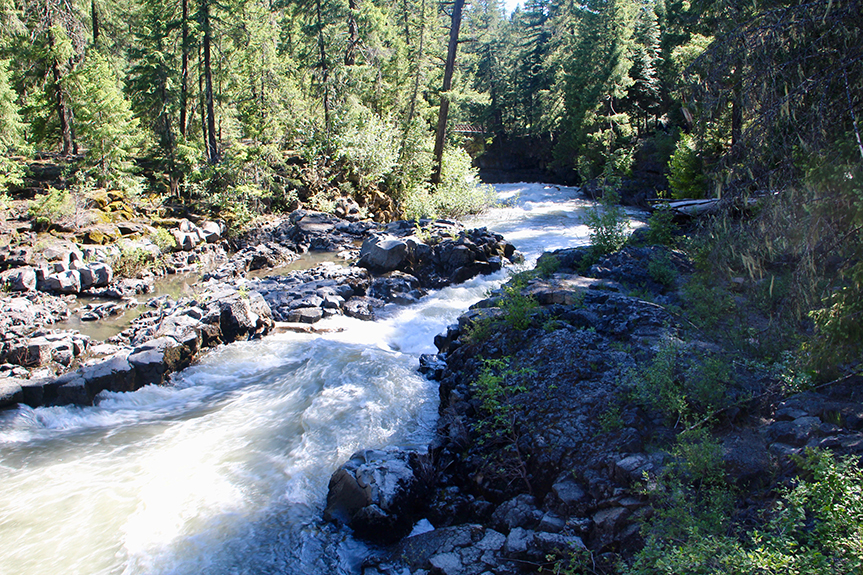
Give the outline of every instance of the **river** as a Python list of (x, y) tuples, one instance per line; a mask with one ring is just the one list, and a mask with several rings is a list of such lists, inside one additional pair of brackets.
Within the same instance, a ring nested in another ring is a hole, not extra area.
[[(436, 352), (432, 338), (507, 276), (503, 272), (431, 293), (414, 306), (389, 308), (387, 315), (374, 323), (335, 316), (316, 325), (343, 331), (321, 335), (282, 334), (221, 347), (207, 353), (195, 365), (174, 376), (172, 386), (150, 386), (133, 393), (103, 393), (95, 407), (20, 408), (0, 413), (0, 573), (5, 575), (178, 574), (305, 574), (356, 573), (368, 549), (348, 533), (320, 521), (330, 474), (357, 449), (396, 446), (423, 448), (433, 436), (437, 412), (437, 386), (416, 373), (419, 354)], [(533, 184), (496, 185), (502, 200), (510, 203), (468, 223), (501, 232), (532, 262), (542, 251), (587, 243), (588, 229), (581, 223), (587, 203), (571, 188)]]

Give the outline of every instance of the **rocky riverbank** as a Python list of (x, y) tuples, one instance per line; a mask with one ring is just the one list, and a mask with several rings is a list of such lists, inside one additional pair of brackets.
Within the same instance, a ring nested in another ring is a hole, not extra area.
[[(477, 304), (436, 340), (439, 355), (423, 357), (421, 369), (441, 383), (437, 438), (426, 453), (360, 451), (331, 478), (326, 519), (351, 526), (357, 535), (384, 545), (383, 551), (368, 561), (364, 573), (473, 575), (558, 571), (581, 564), (594, 572), (609, 572), (644, 546), (643, 526), (664, 509), (675, 486), (695, 481), (697, 464), (715, 460), (715, 471), (736, 501), (730, 512), (742, 520), (760, 515), (777, 499), (777, 490), (799, 471), (799, 455), (812, 446), (843, 454), (863, 455), (863, 405), (859, 377), (784, 398), (774, 393), (776, 380), (757, 367), (728, 361), (729, 352), (680, 317), (681, 289), (692, 270), (685, 258), (660, 246), (630, 247), (591, 264), (587, 247), (544, 254), (533, 273), (517, 276), (495, 296)], [(650, 261), (666, 265), (664, 275), (648, 269)]]
[[(95, 341), (75, 330), (50, 329), (50, 325), (69, 317), (71, 305), (80, 297), (112, 299), (109, 303), (88, 304), (80, 308), (81, 318), (96, 321), (140, 304), (135, 298), (151, 291), (155, 277), (147, 272), (136, 278), (116, 279), (108, 262), (115, 245), (97, 249), (60, 241), (41, 250), (5, 249), (3, 264), (6, 291), (0, 321), (5, 329), (0, 354), (3, 375), (0, 379), (0, 407), (75, 404), (92, 404), (101, 391), (132, 391), (146, 385), (167, 383), (170, 374), (189, 365), (200, 351), (224, 343), (263, 336), (275, 329), (308, 330), (308, 325), (335, 313), (373, 320), (376, 310), (390, 303), (405, 304), (420, 298), (427, 289), (462, 282), (478, 274), (494, 272), (515, 255), (513, 247), (500, 236), (484, 230), (466, 230), (452, 221), (397, 222), (385, 225), (341, 219), (329, 214), (297, 210), (285, 218), (253, 230), (231, 244), (220, 239), (219, 227), (185, 221), (172, 232), (182, 249), (167, 257), (169, 271), (188, 271), (193, 267), (207, 267), (192, 296), (176, 299), (165, 296), (146, 301), (146, 311), (132, 321), (126, 330), (104, 342)], [(247, 278), (249, 271), (272, 269), (301, 257), (310, 250), (336, 253), (345, 265), (333, 264), (261, 278)], [(149, 241), (140, 243), (158, 249)]]

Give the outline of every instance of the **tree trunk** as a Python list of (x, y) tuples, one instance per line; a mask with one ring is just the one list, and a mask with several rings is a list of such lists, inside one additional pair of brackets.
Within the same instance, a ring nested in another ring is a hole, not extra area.
[(212, 73), (211, 66), (211, 45), (212, 41), (209, 8), (209, 0), (204, 0), (201, 5), (202, 9), (203, 45), (204, 66), (205, 98), (207, 124), (206, 153), (208, 162), (213, 165), (217, 164), (220, 160), (216, 136)]
[(201, 47), (199, 44), (198, 49), (198, 97), (199, 99), (198, 104), (200, 108), (200, 118), (202, 133), (202, 138), (204, 142), (208, 141), (206, 106), (204, 99), (205, 92), (204, 88), (203, 59)]
[(449, 104), (449, 92), (451, 85), (455, 61), (464, 0), (455, 0), (452, 13), (450, 34), (443, 86), (441, 94), (441, 99), (434, 151), (434, 166), (431, 180), (432, 184), (439, 184), (441, 180), (442, 159)]
[(92, 25), (93, 45), (98, 47), (100, 32), (99, 12), (97, 7), (96, 0), (91, 0), (91, 17)]
[(326, 136), (329, 138), (330, 126), (329, 77), (329, 68), (326, 53), (323, 31), (321, 0), (316, 0), (316, 11), (318, 34), (318, 41), (320, 56), (320, 66), (322, 73), (322, 81), (324, 89), (323, 100)]
[[(418, 96), (419, 85), (422, 73), (422, 63), (424, 56), (425, 4), (425, 0), (421, 0), (421, 12), (418, 45), (417, 53), (415, 58), (416, 68), (413, 85), (405, 128), (405, 142), (403, 142), (403, 148), (406, 143), (407, 138), (413, 118), (415, 114), (416, 103)], [(405, 17), (407, 23), (407, 14)]]
[(181, 76), (180, 99), (180, 124), (179, 128), (181, 136), (185, 140), (187, 132), (188, 83), (188, 75), (189, 47), (188, 36), (189, 32), (188, 25), (188, 0), (182, 0), (181, 50)]
[[(74, 135), (72, 112), (66, 101), (65, 91), (63, 85), (63, 74), (60, 65), (56, 57), (52, 55), (51, 66), (52, 75), (54, 83), (54, 98), (61, 131), (62, 149), (62, 155), (67, 156), (78, 153)], [(53, 33), (49, 28), (48, 39), (52, 54), (55, 46), (55, 39)]]
[(348, 30), (349, 34), (348, 43), (345, 55), (344, 62), (346, 66), (354, 66), (356, 59), (356, 51), (360, 40), (359, 35), (357, 19), (358, 5), (358, 0), (349, 0)]
[[(405, 36), (405, 45), (410, 47), (411, 43), (410, 35), (409, 20), (409, 4), (408, 0), (403, 0), (403, 28)], [(424, 15), (424, 8), (421, 14)], [(421, 22), (423, 22), (423, 18), (421, 16)], [(424, 7), (424, 0), (423, 5)]]

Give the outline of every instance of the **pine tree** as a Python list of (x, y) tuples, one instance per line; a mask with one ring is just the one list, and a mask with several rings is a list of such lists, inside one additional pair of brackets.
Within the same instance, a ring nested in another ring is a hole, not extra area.
[(17, 95), (11, 88), (8, 61), (0, 60), (0, 194), (4, 193), (8, 187), (22, 184), (23, 170), (18, 163), (8, 158), (7, 155), (20, 149), (24, 141), (24, 124), (21, 120), (18, 107), (16, 103)]
[(180, 84), (176, 48), (176, 23), (173, 19), (177, 4), (172, 0), (149, 0), (143, 5), (139, 26), (136, 32), (137, 42), (129, 54), (134, 60), (128, 84), (134, 111), (145, 127), (152, 131), (156, 138), (157, 146), (156, 158), (162, 165), (161, 169), (168, 175), (170, 192), (176, 195), (181, 177), (178, 170), (177, 153), (178, 140), (177, 127), (178, 110), (181, 103), (177, 88)]
[[(657, 13), (653, 2), (649, 0), (641, 5), (639, 11), (634, 34), (635, 46), (635, 52), (633, 56), (633, 65), (630, 75), (635, 81), (628, 93), (628, 98), (633, 108), (634, 113), (642, 120), (644, 132), (648, 129), (648, 117), (656, 115), (661, 103), (662, 93), (662, 88), (659, 76), (659, 68), (661, 64), (660, 30)], [(641, 129), (641, 121), (638, 128)]]
[(115, 73), (111, 68), (106, 57), (96, 51), (91, 51), (77, 77), (77, 116), (81, 141), (87, 148), (85, 158), (100, 186), (105, 187), (112, 185), (128, 186), (132, 180), (133, 166), (130, 158), (139, 148), (141, 140), (137, 118), (133, 116), (130, 103), (124, 96)]
[(449, 41), (443, 81), (436, 133), (434, 152), (434, 165), (431, 177), (431, 182), (438, 185), (441, 181), (442, 161), (448, 114), (450, 102), (450, 91), (454, 69), (463, 9), (464, 0), (455, 0), (452, 10)]
[(6, 154), (19, 148), (24, 142), (25, 126), (21, 118), (16, 100), (18, 96), (11, 87), (11, 76), (9, 72), (9, 60), (0, 60), (0, 154)]

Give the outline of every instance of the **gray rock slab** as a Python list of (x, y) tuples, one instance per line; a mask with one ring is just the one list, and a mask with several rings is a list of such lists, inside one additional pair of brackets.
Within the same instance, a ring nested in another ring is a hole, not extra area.
[(24, 398), (23, 390), (19, 380), (8, 378), (0, 378), (0, 408), (11, 407), (23, 402)]

